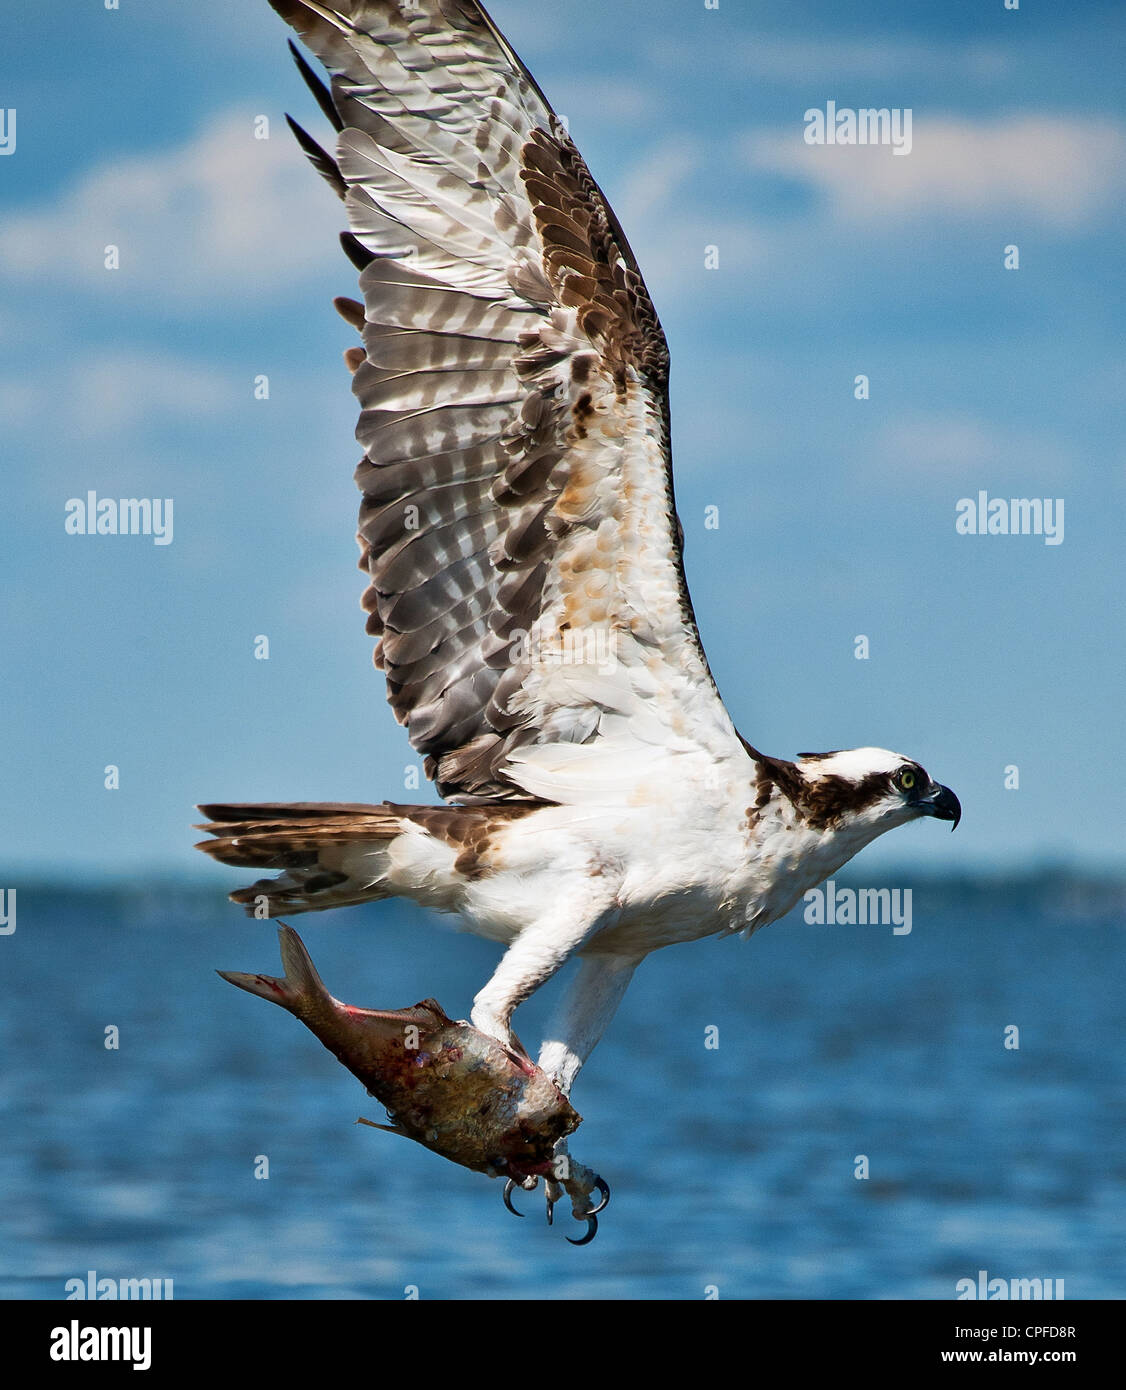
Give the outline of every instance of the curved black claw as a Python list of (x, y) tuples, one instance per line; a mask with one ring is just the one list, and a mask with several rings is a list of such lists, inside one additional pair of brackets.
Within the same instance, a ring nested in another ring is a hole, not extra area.
[(576, 1246), (583, 1246), (591, 1242), (596, 1236), (598, 1229), (598, 1225), (597, 1216), (593, 1214), (586, 1215), (587, 1225), (587, 1230), (583, 1237), (577, 1239), (569, 1237), (567, 1237), (568, 1242)]
[(602, 1199), (598, 1205), (585, 1214), (588, 1217), (595, 1217), (605, 1209), (610, 1199), (610, 1190), (608, 1184), (600, 1177), (595, 1175), (595, 1184), (600, 1192)]
[(525, 1214), (516, 1209), (511, 1201), (511, 1195), (514, 1189), (519, 1185), (515, 1179), (510, 1178), (506, 1183), (503, 1194), (503, 1202), (507, 1209), (514, 1215), (518, 1217), (523, 1218)]
[(610, 1190), (608, 1184), (600, 1177), (594, 1174), (594, 1182), (602, 1198), (597, 1205), (581, 1215), (587, 1222), (587, 1230), (583, 1237), (577, 1238), (566, 1237), (570, 1243), (577, 1246), (589, 1244), (596, 1236), (598, 1229), (597, 1215), (606, 1208), (610, 1198)]
[[(597, 1217), (606, 1207), (610, 1199), (610, 1188), (603, 1178), (594, 1175), (594, 1184), (600, 1194), (600, 1202), (588, 1211), (581, 1214), (577, 1219), (585, 1219), (587, 1223), (587, 1230), (581, 1238), (567, 1237), (568, 1242), (577, 1246), (587, 1245), (594, 1239), (598, 1231)], [(523, 1218), (525, 1213), (519, 1211), (512, 1203), (512, 1193), (519, 1186), (523, 1186), (511, 1177), (506, 1183), (503, 1194), (504, 1205), (515, 1216)], [(554, 1207), (559, 1197), (552, 1194), (552, 1185), (549, 1181), (546, 1187), (546, 1209), (547, 1225), (553, 1226)]]
[(555, 1178), (545, 1178), (546, 1220), (549, 1227), (553, 1225), (554, 1206), (562, 1198), (565, 1189)]

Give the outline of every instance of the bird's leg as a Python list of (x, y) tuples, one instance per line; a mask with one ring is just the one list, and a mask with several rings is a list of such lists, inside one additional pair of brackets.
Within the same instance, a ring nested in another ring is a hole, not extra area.
[(564, 1095), (568, 1097), (578, 1073), (601, 1038), (620, 1002), (636, 968), (643, 956), (591, 954), (581, 957), (577, 973), (560, 1007), (552, 1019), (540, 1051), (539, 1065), (552, 1079)]
[[(550, 1027), (540, 1052), (539, 1065), (551, 1078), (567, 1097), (581, 1068), (600, 1039), (620, 1001), (641, 957), (601, 954), (581, 957), (577, 975)], [(554, 1206), (565, 1194), (570, 1197), (574, 1219), (587, 1220), (587, 1235), (572, 1244), (587, 1244), (597, 1232), (597, 1215), (609, 1200), (609, 1188), (598, 1175), (570, 1155), (565, 1138), (554, 1147), (551, 1176), (545, 1178), (548, 1223), (552, 1221)], [(537, 1182), (529, 1178), (522, 1185), (531, 1191)], [(510, 1206), (511, 1188), (506, 1189), (506, 1204)], [(596, 1189), (600, 1195), (598, 1202), (592, 1199)]]
[(598, 925), (599, 909), (579, 915), (561, 909), (546, 915), (524, 929), (509, 946), (488, 983), (475, 996), (471, 1017), (473, 1026), (519, 1054), (526, 1055), (510, 1025), (512, 1012), (560, 968)]

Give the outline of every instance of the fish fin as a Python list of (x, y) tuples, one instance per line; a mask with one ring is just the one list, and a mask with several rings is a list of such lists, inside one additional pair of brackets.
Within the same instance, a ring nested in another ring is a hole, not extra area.
[(217, 971), (216, 973), (235, 986), (287, 1008), (290, 1008), (289, 993), (286, 980), (259, 974), (236, 972)]
[(391, 1125), (387, 1125), (371, 1121), (363, 1117), (358, 1117), (355, 1123), (371, 1127), (408, 1138), (412, 1137), (401, 1128)]

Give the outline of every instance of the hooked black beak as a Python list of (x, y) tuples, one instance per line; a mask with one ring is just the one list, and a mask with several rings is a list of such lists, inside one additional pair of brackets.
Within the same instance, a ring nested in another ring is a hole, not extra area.
[(961, 817), (961, 807), (957, 796), (947, 787), (935, 783), (927, 794), (919, 798), (918, 807), (926, 814), (938, 819), (952, 821), (952, 830), (956, 829)]

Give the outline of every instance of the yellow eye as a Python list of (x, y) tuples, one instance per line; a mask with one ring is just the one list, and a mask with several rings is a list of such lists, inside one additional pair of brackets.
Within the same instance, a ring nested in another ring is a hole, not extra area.
[(900, 774), (898, 779), (900, 787), (904, 790), (909, 790), (914, 787), (916, 780), (916, 775), (911, 769), (905, 769)]

